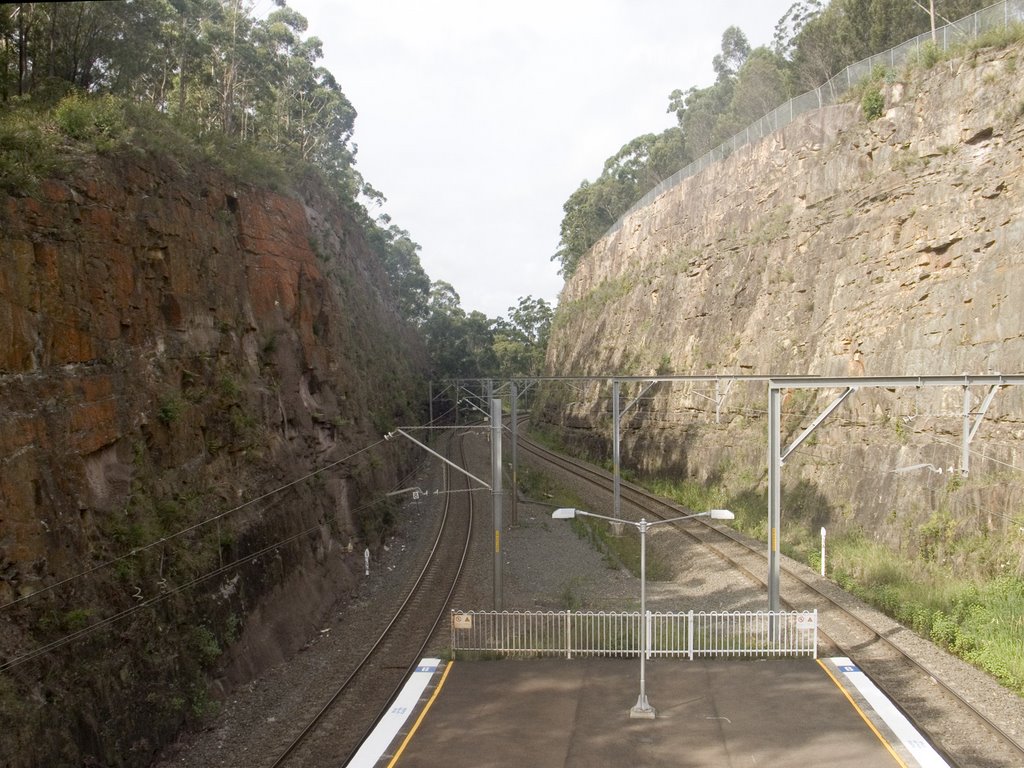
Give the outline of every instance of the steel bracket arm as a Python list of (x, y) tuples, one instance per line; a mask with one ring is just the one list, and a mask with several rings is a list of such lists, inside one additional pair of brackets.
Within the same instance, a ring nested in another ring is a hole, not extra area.
[(647, 382), (645, 387), (622, 409), (620, 415), (624, 415), (626, 413), (633, 407), (655, 386), (661, 382), (657, 381)]
[[(963, 428), (961, 451), (961, 473), (965, 476), (969, 474), (970, 464), (970, 445), (976, 435), (995, 396), (1002, 385), (996, 383), (989, 390), (977, 411), (972, 412), (970, 407), (971, 401), (969, 387), (964, 385)], [(972, 422), (971, 416), (975, 417)]]
[(485, 489), (492, 490), (491, 485), (480, 479), (466, 470), (411, 436), (399, 427), (392, 432), (385, 435), (385, 439), (389, 440), (396, 434), (401, 435), (429, 453), (463, 474), (480, 484)]
[(812, 432), (829, 416), (852, 394), (857, 390), (857, 387), (851, 386), (828, 406), (811, 423), (780, 455), (780, 464), (784, 463), (787, 457), (809, 437)]

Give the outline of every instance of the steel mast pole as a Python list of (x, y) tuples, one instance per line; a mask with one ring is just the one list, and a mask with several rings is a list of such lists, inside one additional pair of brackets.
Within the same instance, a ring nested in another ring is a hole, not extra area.
[(768, 593), (769, 600), (768, 611), (775, 612), (780, 611), (780, 581), (779, 538), (781, 495), (780, 485), (781, 479), (780, 436), (781, 408), (781, 394), (778, 388), (769, 382), (768, 445), (769, 449), (768, 462), (768, 483), (769, 487), (768, 508)]
[(518, 476), (518, 386), (513, 380), (510, 384), (510, 410), (511, 432), (511, 522), (512, 526), (518, 525)]
[(493, 600), (495, 612), (503, 610), (502, 591), (502, 556), (501, 545), (503, 496), (502, 491), (501, 437), (501, 423), (502, 405), (501, 400), (492, 398), (490, 412), (491, 426), (490, 430), (491, 440), (491, 484), (493, 508), (494, 550)]
[(636, 705), (630, 711), (630, 718), (637, 719), (652, 719), (656, 718), (656, 712), (650, 705), (646, 696), (645, 677), (645, 665), (648, 642), (647, 637), (646, 592), (646, 532), (649, 524), (645, 518), (641, 518), (640, 522), (636, 524), (641, 536), (641, 590), (640, 623), (640, 690)]
[(620, 461), (620, 384), (619, 380), (613, 380), (612, 410), (613, 428), (613, 517), (621, 517), (621, 484)]

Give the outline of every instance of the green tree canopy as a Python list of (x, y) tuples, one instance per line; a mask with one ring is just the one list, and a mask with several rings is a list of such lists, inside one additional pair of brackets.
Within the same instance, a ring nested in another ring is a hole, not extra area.
[[(131, 0), (127, 2), (33, 3), (0, 6), (0, 119), (22, 108), (49, 109), (70, 93), (94, 98), (95, 110), (117, 111), (111, 105), (158, 118), (141, 120), (148, 126), (163, 121), (234, 173), (255, 167), (288, 168), (292, 180), (313, 168), (354, 215), (390, 278), (400, 312), (413, 324), (422, 325), (428, 317), (429, 280), (419, 260), (419, 246), (387, 217), (374, 221), (359, 198), (382, 203), (385, 196), (367, 184), (355, 168), (354, 130), (357, 113), (331, 72), (322, 66), (323, 46), (319, 38), (307, 35), (307, 18), (278, 0), (265, 18), (255, 16), (251, 0)], [(78, 99), (75, 108), (86, 109), (86, 101)]]
[[(400, 312), (406, 320), (416, 325), (422, 325), (428, 318), (433, 308), (430, 279), (422, 267), (419, 257), (420, 246), (412, 240), (408, 232), (391, 223), (390, 217), (384, 215), (379, 218), (377, 223), (369, 227), (369, 241), (380, 257), (395, 293)], [(454, 289), (449, 284), (444, 285), (454, 294)]]
[(546, 301), (529, 296), (520, 298), (516, 307), (510, 307), (508, 318), (491, 319), (479, 311), (467, 312), (462, 308), (460, 296), (448, 282), (436, 281), (431, 286), (428, 317), (424, 324), (429, 356), (432, 362), (431, 375), (434, 380), (481, 378), (512, 378), (538, 375), (542, 371), (553, 311)]
[(498, 375), (504, 378), (540, 375), (543, 371), (546, 351), (554, 309), (544, 300), (527, 296), (520, 298), (517, 307), (510, 307), (507, 319), (499, 318), (494, 324), (494, 340), (493, 345), (496, 358)]
[(483, 378), (491, 375), (495, 367), (491, 321), (479, 312), (466, 313), (461, 306), (461, 299), (452, 285), (443, 281), (435, 281), (431, 287), (429, 305), (430, 313), (424, 325), (427, 348), (431, 364), (431, 377), (436, 380), (468, 378)]
[(652, 187), (673, 173), (688, 162), (690, 157), (683, 131), (677, 127), (672, 127), (659, 134), (646, 134), (630, 141), (614, 155), (606, 160), (601, 176), (594, 182), (583, 181), (563, 206), (564, 215), (561, 225), (561, 238), (558, 251), (552, 258), (561, 264), (560, 272), (567, 277), (574, 272), (579, 259), (608, 228)]
[(314, 165), (348, 198), (353, 200), (362, 188), (362, 179), (354, 169), (354, 149), (351, 144), (356, 112), (331, 73), (319, 64), (323, 56), (321, 40), (305, 36), (308, 20), (281, 0), (265, 19), (257, 18), (248, 0), (134, 0), (130, 2), (34, 3), (0, 6), (0, 101), (19, 96), (45, 102), (76, 88), (94, 94), (110, 94), (137, 104), (147, 104), (193, 131), (198, 138), (216, 134), (270, 151), (283, 153)]
[[(919, 4), (911, 0), (833, 0), (823, 10), (805, 9), (799, 29), (789, 43), (782, 45), (783, 50), (791, 50), (792, 80), (799, 91), (816, 88), (848, 65), (895, 46), (930, 29), (931, 20), (925, 4)], [(987, 0), (935, 0), (936, 14), (954, 21), (991, 3)]]

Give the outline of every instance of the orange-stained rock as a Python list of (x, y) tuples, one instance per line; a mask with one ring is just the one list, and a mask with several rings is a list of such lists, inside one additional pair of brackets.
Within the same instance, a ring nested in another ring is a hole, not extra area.
[[(16, 554), (23, 580), (30, 562), (45, 558), (54, 568), (71, 567), (77, 550), (93, 534), (89, 501), (102, 498), (104, 510), (177, 497), (187, 485), (216, 488), (241, 482), (238, 463), (269, 461), (273, 444), (275, 471), (305, 473), (319, 454), (309, 452), (302, 434), (316, 419), (331, 418), (355, 425), (346, 442), (371, 429), (369, 413), (389, 411), (388, 398), (406, 403), (408, 394), (361, 384), (356, 398), (351, 380), (375, 376), (372, 370), (354, 370), (352, 361), (369, 357), (352, 348), (354, 339), (341, 333), (346, 324), (337, 286), (323, 276), (320, 258), (326, 258), (369, 298), (358, 319), (370, 326), (378, 347), (397, 351), (374, 359), (383, 380), (394, 383), (419, 348), (373, 281), (386, 282), (380, 265), (354, 233), (351, 219), (313, 192), (314, 203), (247, 187), (207, 170), (185, 177), (174, 163), (149, 165), (132, 160), (91, 158), (66, 181), (44, 181), (37, 197), (3, 197), (0, 209), (0, 459), (18, 456), (18, 477), (5, 470), (0, 487), (0, 556)], [(62, 540), (77, 543), (56, 553), (40, 551), (39, 519), (54, 527), (69, 526)], [(299, 394), (299, 382), (311, 370), (322, 384), (314, 415)], [(312, 242), (348, 243), (346, 252), (314, 253)], [(123, 477), (150, 476), (153, 486), (132, 492)], [(318, 232), (307, 217), (307, 205), (318, 205)], [(338, 416), (341, 402), (359, 415)], [(269, 474), (255, 473), (256, 486), (269, 482)]]
[(68, 384), (69, 396), (76, 401), (68, 408), (68, 434), (71, 448), (79, 455), (87, 455), (115, 442), (121, 435), (121, 426), (119, 422), (117, 404), (112, 375), (101, 375), (82, 378)]
[[(311, 184), (303, 201), (242, 185), (209, 169), (190, 168), (154, 156), (128, 153), (121, 157), (76, 155), (69, 178), (42, 183), (38, 198), (0, 196), (0, 605), (25, 597), (0, 623), (0, 661), (64, 634), (79, 623), (104, 620), (237, 559), (233, 572), (194, 583), (170, 601), (56, 651), (12, 678), (11, 700), (32, 702), (47, 693), (47, 717), (16, 721), (0, 738), (0, 765), (148, 765), (154, 750), (181, 725), (181, 710), (153, 705), (196, 690), (203, 673), (195, 667), (194, 627), (206, 627), (225, 648), (243, 631), (252, 672), (304, 644), (306, 627), (318, 625), (355, 582), (346, 545), (367, 530), (379, 530), (367, 501), (398, 481), (401, 456), (395, 449), (370, 451), (387, 422), (416, 420), (407, 404), (417, 402), (423, 347), (395, 312), (379, 259), (370, 252), (351, 216)], [(338, 460), (329, 482), (299, 480)], [(257, 554), (275, 542), (290, 542), (265, 557)], [(146, 746), (127, 758), (126, 745)]]

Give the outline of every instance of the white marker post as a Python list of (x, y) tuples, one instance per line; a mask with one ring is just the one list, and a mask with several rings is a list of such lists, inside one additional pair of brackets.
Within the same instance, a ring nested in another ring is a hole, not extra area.
[(826, 576), (826, 566), (825, 562), (826, 552), (825, 542), (826, 538), (826, 528), (822, 526), (820, 530), (821, 540), (821, 553), (820, 564), (821, 576)]

